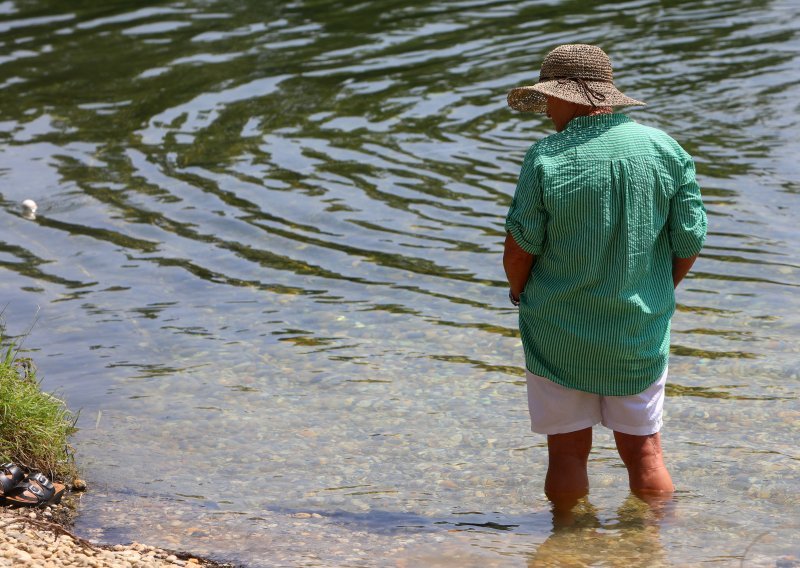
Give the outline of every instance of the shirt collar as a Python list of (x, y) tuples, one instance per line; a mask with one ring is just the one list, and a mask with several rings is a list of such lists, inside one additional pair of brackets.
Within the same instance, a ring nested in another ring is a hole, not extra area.
[(608, 126), (630, 122), (634, 122), (633, 119), (622, 113), (610, 113), (591, 116), (579, 116), (571, 120), (567, 125), (567, 129), (580, 128), (584, 128), (596, 125), (608, 125)]

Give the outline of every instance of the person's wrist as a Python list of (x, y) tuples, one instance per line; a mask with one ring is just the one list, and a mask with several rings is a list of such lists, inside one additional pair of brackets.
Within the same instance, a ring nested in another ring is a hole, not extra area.
[(511, 303), (516, 307), (520, 306), (520, 301), (519, 297), (515, 297), (511, 289), (509, 289), (508, 296)]

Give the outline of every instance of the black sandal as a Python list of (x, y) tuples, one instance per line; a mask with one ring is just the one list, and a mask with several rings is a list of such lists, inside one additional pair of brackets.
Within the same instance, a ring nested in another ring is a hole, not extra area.
[(26, 480), (21, 482), (8, 494), (6, 494), (6, 502), (13, 505), (19, 506), (42, 507), (49, 504), (55, 504), (59, 503), (64, 492), (66, 486), (50, 481), (46, 476), (41, 473), (37, 473), (29, 476)]
[(21, 482), (25, 475), (24, 471), (18, 466), (10, 462), (0, 465), (0, 497), (7, 495), (9, 492)]

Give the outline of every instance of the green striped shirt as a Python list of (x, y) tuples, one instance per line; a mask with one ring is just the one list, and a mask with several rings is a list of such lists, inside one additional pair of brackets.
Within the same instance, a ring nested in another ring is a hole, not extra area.
[(671, 137), (657, 129), (643, 126), (621, 113), (574, 118), (562, 132), (551, 135), (534, 144), (526, 154), (505, 227), (520, 247), (538, 257), (521, 297), (519, 324), (528, 370), (569, 388), (605, 395), (629, 395), (641, 392), (661, 376), (668, 362), (671, 318), (675, 305), (672, 277), (672, 256), (687, 258), (698, 254), (705, 240), (707, 221), (692, 159)]

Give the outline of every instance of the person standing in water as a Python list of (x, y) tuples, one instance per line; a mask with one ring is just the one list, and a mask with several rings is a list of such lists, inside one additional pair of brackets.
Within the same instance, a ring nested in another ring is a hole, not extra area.
[(691, 268), (705, 241), (707, 220), (691, 156), (668, 134), (612, 112), (614, 107), (644, 105), (614, 87), (611, 61), (598, 46), (575, 44), (556, 47), (544, 58), (538, 84), (514, 88), (508, 95), (508, 105), (517, 111), (546, 113), (557, 131), (529, 147), (505, 223), (506, 235), (503, 263), (510, 287), (509, 298), (519, 309), (519, 327), (525, 354), (528, 399), (532, 432), (547, 435), (549, 461), (544, 492), (557, 508), (569, 509), (589, 491), (587, 468), (594, 425), (601, 424), (613, 431), (617, 449), (626, 467), (631, 491), (642, 498), (670, 495), (675, 489), (663, 458), (660, 436), (670, 340), (670, 321), (675, 308), (675, 289)]

